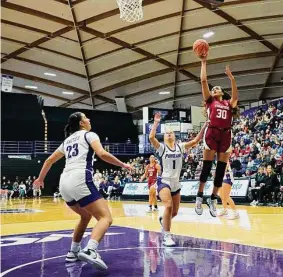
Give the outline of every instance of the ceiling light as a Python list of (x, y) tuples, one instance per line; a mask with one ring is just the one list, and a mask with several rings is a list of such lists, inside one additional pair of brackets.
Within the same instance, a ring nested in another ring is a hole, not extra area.
[(208, 31), (210, 32), (206, 32), (203, 36), (203, 38), (208, 38), (214, 35), (215, 33), (212, 31)]
[(30, 89), (37, 89), (39, 87), (30, 85), (25, 85), (25, 88)]
[(64, 91), (61, 93), (68, 95), (73, 95), (75, 93), (72, 92)]
[(162, 91), (158, 93), (161, 95), (171, 94), (170, 93), (170, 91)]
[(55, 73), (51, 73), (45, 72), (44, 75), (49, 76), (56, 77), (56, 74)]

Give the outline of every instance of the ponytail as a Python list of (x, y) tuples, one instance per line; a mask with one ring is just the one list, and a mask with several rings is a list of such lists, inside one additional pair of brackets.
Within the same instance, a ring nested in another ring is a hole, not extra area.
[(71, 135), (70, 130), (70, 126), (71, 125), (67, 124), (64, 129), (65, 138), (69, 137)]

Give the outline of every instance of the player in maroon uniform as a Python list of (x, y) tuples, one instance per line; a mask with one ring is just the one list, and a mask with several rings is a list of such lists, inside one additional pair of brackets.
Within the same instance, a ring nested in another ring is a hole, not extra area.
[(141, 182), (146, 178), (148, 178), (149, 198), (149, 208), (148, 212), (152, 212), (152, 205), (154, 205), (154, 211), (157, 211), (158, 209), (157, 204), (156, 189), (155, 185), (157, 181), (157, 176), (161, 173), (161, 169), (160, 165), (156, 162), (156, 158), (152, 154), (150, 157), (150, 164), (149, 164), (146, 166), (144, 175), (142, 176), (140, 180)]
[[(217, 216), (216, 208), (218, 191), (222, 184), (227, 164), (229, 160), (231, 149), (232, 122), (233, 110), (237, 107), (238, 99), (238, 92), (236, 82), (230, 70), (229, 66), (226, 66), (225, 72), (231, 82), (232, 92), (232, 96), (225, 94), (220, 86), (216, 86), (212, 88), (211, 92), (210, 92), (207, 79), (206, 66), (206, 56), (201, 58), (202, 61), (201, 66), (201, 81), (203, 98), (206, 104), (208, 123), (203, 138), (204, 143), (203, 162), (203, 166), (200, 178), (200, 184), (198, 193), (196, 199), (196, 204), (195, 211), (200, 216), (203, 212), (202, 204), (203, 200), (203, 192), (205, 184), (210, 174), (215, 154), (217, 154), (217, 164), (214, 182), (214, 187), (210, 198), (208, 198), (207, 203), (209, 207), (210, 213), (213, 217)], [(228, 96), (229, 100), (224, 100), (224, 96)]]

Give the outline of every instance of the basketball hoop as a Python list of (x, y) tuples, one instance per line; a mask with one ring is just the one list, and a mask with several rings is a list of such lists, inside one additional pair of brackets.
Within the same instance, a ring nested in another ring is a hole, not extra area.
[(143, 17), (142, 0), (116, 0), (120, 11), (120, 18), (128, 22), (135, 22), (141, 20)]

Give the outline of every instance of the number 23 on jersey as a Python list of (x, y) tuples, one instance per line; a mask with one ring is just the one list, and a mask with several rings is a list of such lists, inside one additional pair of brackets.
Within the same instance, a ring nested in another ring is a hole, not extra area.
[(79, 153), (78, 147), (78, 143), (75, 143), (75, 144), (67, 146), (67, 148), (66, 149), (68, 153), (67, 158), (69, 159), (78, 155)]

